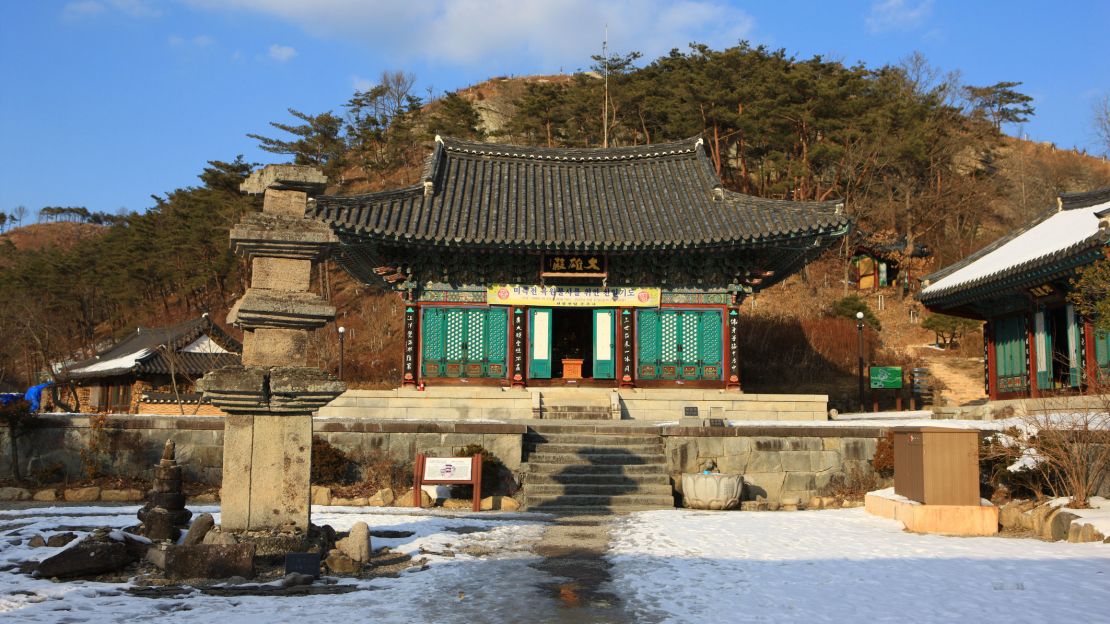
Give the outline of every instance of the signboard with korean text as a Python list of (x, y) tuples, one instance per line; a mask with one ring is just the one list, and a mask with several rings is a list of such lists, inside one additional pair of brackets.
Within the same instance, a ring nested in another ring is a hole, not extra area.
[(439, 481), (451, 481), (468, 482), (472, 480), (472, 457), (458, 457), (448, 458), (426, 457), (424, 461), (424, 466), (422, 482)]
[(873, 389), (899, 389), (903, 387), (903, 376), (901, 367), (884, 367), (872, 366), (870, 369), (870, 387)]
[(602, 277), (606, 275), (605, 260), (603, 256), (595, 254), (555, 254), (543, 256), (541, 275), (545, 277)]
[(661, 289), (657, 288), (628, 287), (554, 286), (494, 284), (487, 288), (487, 303), (494, 305), (535, 305), (554, 307), (656, 307), (660, 305)]

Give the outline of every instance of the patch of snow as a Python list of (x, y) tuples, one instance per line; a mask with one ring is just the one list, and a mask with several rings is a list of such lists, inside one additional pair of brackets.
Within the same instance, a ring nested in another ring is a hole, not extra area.
[(684, 510), (637, 512), (618, 520), (611, 535), (612, 590), (623, 598), (633, 621), (660, 622), (763, 621), (786, 622), (952, 622), (974, 617), (1003, 622), (1090, 621), (1105, 613), (1105, 597), (1110, 594), (1110, 546), (1100, 543), (1074, 544), (994, 537), (951, 537), (905, 533), (900, 522), (871, 516), (862, 509), (793, 512), (699, 512)]
[(214, 341), (206, 334), (199, 337), (188, 345), (181, 349), (181, 352), (189, 353), (212, 354), (225, 354), (229, 352)]
[(101, 360), (89, 365), (77, 368), (70, 369), (69, 373), (79, 373), (102, 372), (118, 370), (128, 370), (132, 368), (136, 365), (144, 358), (152, 352), (152, 349), (142, 349), (136, 352), (108, 360)]
[(1090, 509), (1075, 509), (1066, 507), (1070, 502), (1070, 498), (1064, 497), (1053, 499), (1047, 504), (1064, 508), (1068, 512), (1074, 514), (1082, 519), (1082, 524), (1090, 524), (1105, 537), (1110, 537), (1110, 500), (1099, 496), (1089, 497)]
[(881, 420), (885, 419), (890, 420), (913, 419), (932, 419), (933, 412), (929, 410), (904, 410), (902, 411), (872, 412), (844, 413), (839, 413), (831, 419), (836, 420)]
[(1060, 211), (984, 256), (922, 289), (921, 294), (926, 295), (988, 277), (1008, 268), (1029, 262), (1075, 245), (1097, 233), (1100, 219), (1095, 214), (1110, 206), (1109, 202), (1094, 206)]
[(902, 495), (896, 493), (894, 487), (890, 487), (884, 489), (868, 492), (867, 495), (902, 503), (907, 503), (913, 505), (920, 505), (921, 503), (908, 498)]
[(1035, 469), (1044, 459), (1037, 450), (1032, 448), (1024, 448), (1021, 457), (1007, 467), (1008, 472), (1017, 472)]

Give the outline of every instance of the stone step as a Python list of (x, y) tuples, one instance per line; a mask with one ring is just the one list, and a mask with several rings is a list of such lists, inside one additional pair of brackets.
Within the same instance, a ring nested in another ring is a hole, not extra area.
[(597, 495), (611, 497), (616, 497), (630, 495), (649, 495), (672, 496), (672, 488), (670, 484), (640, 484), (632, 482), (621, 484), (586, 484), (576, 481), (571, 483), (555, 484), (526, 484), (525, 491), (527, 497), (543, 498), (570, 495)]
[[(560, 464), (564, 465), (573, 464), (624, 465), (665, 464), (665, 458), (662, 453), (646, 454), (638, 454), (614, 452), (584, 455), (576, 453), (531, 453), (528, 457), (528, 464)], [(619, 451), (619, 448), (614, 448), (610, 451)]]
[(620, 515), (640, 511), (658, 510), (661, 507), (655, 506), (642, 506), (632, 505), (616, 507), (602, 506), (569, 506), (543, 505), (545, 506), (529, 510), (536, 512), (564, 516), (597, 516)]
[(592, 475), (596, 476), (607, 475), (642, 475), (646, 474), (667, 475), (667, 466), (664, 462), (639, 464), (605, 464), (575, 463), (571, 464), (561, 463), (538, 463), (533, 460), (526, 463), (528, 474), (547, 475)]
[(574, 444), (541, 443), (525, 445), (525, 450), (530, 453), (553, 454), (593, 455), (602, 454), (611, 454), (617, 451), (625, 451), (634, 455), (658, 455), (663, 453), (663, 447), (661, 443), (629, 445), (610, 445), (606, 446)]
[(591, 402), (581, 403), (549, 403), (544, 401), (541, 408), (546, 412), (548, 411), (569, 413), (582, 412), (590, 412), (602, 410), (606, 411), (610, 410), (610, 405), (609, 401), (592, 403)]
[(541, 413), (541, 418), (545, 420), (587, 420), (591, 421), (604, 420), (614, 420), (611, 411), (607, 408), (602, 408), (583, 410), (553, 410), (548, 408), (544, 408)]
[(632, 506), (658, 508), (674, 508), (674, 498), (669, 495), (631, 494), (622, 495), (613, 496), (593, 495), (574, 495), (526, 496), (526, 505), (529, 511), (543, 511), (545, 507), (597, 507), (622, 508)]
[(564, 445), (566, 444), (600, 446), (616, 446), (658, 444), (662, 444), (662, 438), (657, 435), (620, 435), (563, 433), (541, 434), (528, 433), (524, 438), (525, 444), (540, 444), (547, 443)]
[(671, 488), (670, 476), (661, 473), (633, 474), (616, 473), (612, 474), (579, 474), (565, 475), (556, 473), (550, 474), (527, 472), (524, 477), (525, 487), (529, 487), (549, 484), (560, 485), (570, 483), (585, 485), (621, 485), (632, 483), (639, 485), (660, 485)]

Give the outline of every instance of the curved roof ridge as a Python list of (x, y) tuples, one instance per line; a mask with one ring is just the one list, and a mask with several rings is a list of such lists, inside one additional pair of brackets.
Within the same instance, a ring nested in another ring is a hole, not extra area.
[(641, 145), (609, 147), (559, 147), (525, 146), (464, 140), (451, 137), (437, 137), (437, 142), (447, 151), (513, 158), (528, 158), (542, 160), (569, 161), (605, 161), (663, 157), (671, 155), (692, 153), (703, 143), (700, 135), (683, 140)]

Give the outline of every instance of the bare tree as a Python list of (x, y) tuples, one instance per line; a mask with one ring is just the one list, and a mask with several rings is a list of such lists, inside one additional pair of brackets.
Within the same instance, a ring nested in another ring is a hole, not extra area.
[(1102, 96), (1094, 105), (1094, 121), (1096, 133), (1106, 156), (1110, 158), (1110, 94)]

